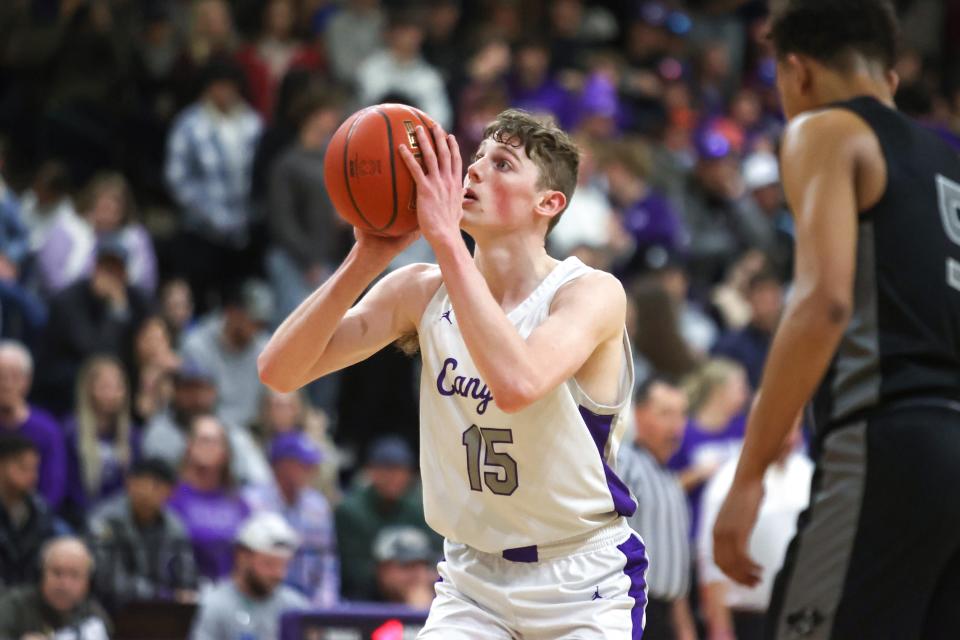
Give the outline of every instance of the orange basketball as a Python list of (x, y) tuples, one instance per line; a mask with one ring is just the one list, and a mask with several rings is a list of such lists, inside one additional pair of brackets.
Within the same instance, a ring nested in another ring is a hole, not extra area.
[(420, 146), (415, 134), (416, 127), (423, 125), (429, 134), (434, 122), (424, 113), (416, 108), (399, 104), (383, 104), (362, 109), (350, 116), (336, 131), (327, 148), (324, 162), (325, 180), (328, 193), (338, 213), (353, 226), (384, 236), (400, 236), (417, 228), (416, 196), (415, 183), (399, 152), (399, 144), (407, 144), (420, 159)]

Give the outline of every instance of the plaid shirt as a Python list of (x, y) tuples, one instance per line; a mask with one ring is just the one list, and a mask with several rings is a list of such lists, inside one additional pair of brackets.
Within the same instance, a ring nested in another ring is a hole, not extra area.
[(333, 516), (330, 506), (322, 494), (311, 488), (304, 488), (294, 505), (287, 505), (275, 484), (249, 486), (242, 495), (253, 511), (272, 511), (282, 515), (303, 540), (301, 546), (289, 567), (286, 583), (298, 589), (308, 597), (313, 605), (324, 607), (334, 605), (339, 599), (340, 576)]
[(251, 216), (250, 195), (252, 164), (262, 125), (259, 115), (245, 105), (237, 108), (227, 115), (223, 115), (204, 103), (197, 103), (185, 109), (177, 118), (169, 134), (165, 171), (165, 176), (173, 197), (184, 212), (184, 226), (212, 238), (236, 244), (244, 244)]

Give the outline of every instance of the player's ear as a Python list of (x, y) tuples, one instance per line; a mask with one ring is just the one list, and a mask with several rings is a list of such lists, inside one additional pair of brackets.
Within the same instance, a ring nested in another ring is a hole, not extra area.
[(898, 73), (894, 69), (890, 69), (885, 72), (885, 78), (891, 90), (891, 94), (896, 94), (898, 88), (900, 83), (900, 78)]
[(536, 210), (538, 214), (551, 217), (563, 211), (567, 203), (567, 198), (562, 192), (554, 190), (549, 190), (543, 192), (536, 206)]

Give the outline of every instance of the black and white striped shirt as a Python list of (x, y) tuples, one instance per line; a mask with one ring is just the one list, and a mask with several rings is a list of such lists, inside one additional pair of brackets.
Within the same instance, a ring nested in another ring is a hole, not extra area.
[(648, 450), (637, 444), (621, 447), (618, 459), (618, 475), (635, 495), (638, 505), (637, 510), (628, 522), (643, 538), (649, 556), (649, 566), (646, 578), (650, 596), (662, 600), (671, 601), (687, 595), (690, 576), (689, 508), (683, 489), (675, 473), (659, 463)]

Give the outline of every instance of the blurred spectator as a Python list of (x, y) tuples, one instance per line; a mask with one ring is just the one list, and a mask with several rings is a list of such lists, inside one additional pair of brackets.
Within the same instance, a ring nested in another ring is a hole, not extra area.
[[(16, 193), (10, 188), (5, 179), (6, 169), (7, 142), (0, 136), (0, 261), (9, 263), (17, 272), (23, 264), (28, 252), (28, 232), (21, 215), (21, 202)], [(4, 267), (2, 271), (8, 271), (10, 267)]]
[(23, 586), (6, 592), (0, 599), (0, 637), (13, 639), (58, 638), (84, 640), (108, 640), (112, 631), (111, 622), (103, 608), (89, 593), (94, 564), (92, 555), (81, 540), (71, 537), (60, 537), (45, 544), (42, 554), (42, 575), (38, 585)]
[(181, 363), (181, 359), (176, 353), (172, 344), (168, 326), (161, 315), (151, 315), (142, 322), (137, 332), (134, 345), (134, 376), (132, 380), (133, 410), (134, 416), (142, 423), (150, 419), (164, 409), (172, 398), (172, 376)]
[(296, 534), (279, 514), (265, 512), (254, 515), (244, 522), (235, 539), (235, 562), (231, 577), (221, 582), (201, 598), (200, 607), (191, 635), (192, 640), (224, 640), (236, 638), (278, 638), (280, 617), (285, 611), (308, 608), (309, 603), (303, 596), (283, 583), (290, 562), (300, 543)]
[(340, 454), (329, 433), (329, 420), (323, 412), (314, 409), (306, 400), (305, 393), (301, 390), (288, 393), (282, 393), (268, 389), (263, 398), (259, 423), (256, 430), (263, 449), (268, 449), (270, 443), (275, 437), (295, 433), (303, 433), (320, 450), (321, 458), (310, 485), (325, 496), (328, 502), (332, 504), (340, 503), (341, 495), (339, 481), (340, 467)]
[(324, 37), (327, 44), (327, 54), (332, 64), (332, 69), (339, 80), (346, 82), (353, 81), (357, 69), (374, 53), (380, 49), (383, 43), (382, 34), (385, 22), (379, 0), (345, 0), (342, 8), (330, 19), (325, 30)]
[(24, 436), (33, 442), (39, 455), (39, 471), (38, 490), (49, 507), (56, 510), (64, 498), (66, 487), (67, 455), (61, 426), (48, 412), (27, 403), (27, 395), (30, 389), (34, 369), (32, 357), (21, 344), (11, 341), (0, 341), (0, 433), (14, 433)]
[(583, 246), (609, 253), (616, 253), (626, 248), (621, 236), (619, 225), (608, 198), (609, 178), (607, 178), (607, 189), (601, 184), (606, 177), (597, 171), (598, 160), (593, 150), (589, 145), (580, 143), (581, 156), (576, 189), (561, 220), (546, 238), (552, 255), (563, 257), (570, 255), (576, 247)]
[(721, 506), (732, 484), (737, 462), (735, 457), (727, 461), (708, 484), (703, 496), (703, 518), (698, 534), (697, 551), (704, 597), (703, 607), (710, 638), (735, 638), (739, 640), (758, 640), (763, 637), (763, 621), (770, 602), (774, 579), (782, 565), (787, 546), (795, 532), (798, 515), (808, 506), (814, 464), (799, 450), (802, 440), (799, 419), (778, 458), (766, 472), (763, 483), (764, 496), (748, 546), (749, 557), (762, 568), (760, 583), (753, 587), (746, 587), (732, 581), (717, 568), (713, 561), (713, 526)]
[(94, 356), (84, 364), (77, 378), (76, 407), (72, 415), (64, 421), (63, 427), (66, 438), (68, 465), (66, 502), (60, 509), (81, 530), (89, 510), (122, 490), (126, 473), (139, 454), (139, 430), (132, 419), (128, 384), (125, 373), (119, 361), (111, 356)]
[(52, 225), (47, 241), (38, 254), (38, 270), (46, 292), (55, 293), (91, 272), (94, 261), (97, 241), (113, 236), (127, 252), (126, 264), (128, 282), (147, 296), (153, 296), (157, 281), (157, 264), (151, 239), (145, 228), (136, 221), (136, 206), (130, 186), (121, 174), (109, 172), (96, 175), (87, 186), (77, 204), (82, 218), (63, 217)]
[(182, 54), (175, 64), (173, 77), (177, 82), (177, 107), (185, 105), (195, 96), (198, 89), (203, 89), (203, 70), (212, 59), (219, 58), (228, 58), (237, 47), (237, 38), (229, 5), (226, 0), (194, 0), (190, 7), (185, 46)]
[(693, 640), (697, 637), (688, 599), (690, 589), (689, 510), (684, 491), (676, 474), (665, 465), (680, 446), (687, 417), (687, 400), (683, 391), (662, 378), (654, 376), (643, 383), (635, 395), (634, 415), (636, 428), (633, 442), (621, 448), (618, 458), (618, 473), (637, 499), (638, 509), (629, 520), (630, 526), (642, 536), (651, 558), (655, 558), (645, 576), (648, 596), (644, 637), (648, 640)]
[[(212, 373), (188, 359), (182, 363), (173, 376), (173, 397), (170, 406), (163, 412), (154, 416), (143, 429), (142, 452), (145, 457), (159, 457), (176, 469), (181, 465), (194, 419), (198, 416), (213, 413), (217, 405), (217, 394)], [(234, 481), (258, 483), (269, 481), (271, 474), (264, 455), (247, 429), (229, 428), (228, 433), (232, 455), (231, 466)]]
[(192, 548), (184, 526), (174, 512), (166, 505), (176, 481), (172, 468), (161, 460), (153, 458), (139, 461), (132, 466), (126, 479), (125, 492), (100, 505), (90, 516), (88, 528), (92, 547), (97, 561), (95, 579), (96, 591), (100, 598), (110, 606), (117, 607), (129, 601), (176, 598), (182, 600), (190, 599), (197, 586), (197, 577)]
[(693, 286), (697, 290), (704, 290), (717, 283), (738, 255), (750, 247), (769, 248), (772, 243), (772, 234), (770, 226), (759, 212), (748, 206), (745, 189), (733, 143), (719, 131), (708, 127), (699, 133), (696, 140), (698, 161), (681, 197), (684, 222), (690, 234), (689, 257), (688, 265)]
[(231, 472), (231, 449), (226, 430), (217, 418), (207, 413), (193, 417), (190, 435), (180, 473), (180, 482), (175, 489), (169, 503), (187, 528), (193, 547), (199, 573), (204, 578), (215, 580), (229, 573), (232, 565), (231, 542), (240, 524), (250, 513), (250, 509), (238, 494)]
[(373, 548), (373, 556), (376, 563), (376, 580), (377, 592), (373, 600), (379, 602), (403, 604), (416, 609), (428, 610), (435, 596), (434, 585), (439, 578), (436, 567), (438, 558), (436, 550), (432, 548), (429, 537), (419, 528), (407, 526), (397, 526), (383, 529), (376, 537)]
[(263, 7), (262, 31), (257, 41), (241, 48), (236, 55), (246, 74), (247, 86), (254, 107), (265, 121), (271, 121), (274, 111), (274, 102), (280, 82), (289, 69), (294, 67), (316, 69), (320, 67), (322, 61), (317, 51), (300, 43), (295, 36), (295, 7), (292, 0), (269, 0)]
[[(47, 161), (35, 172), (30, 189), (23, 195), (21, 202), (21, 211), (22, 219), (28, 230), (29, 236), (28, 244), (31, 257), (40, 253), (47, 242), (49, 234), (54, 227), (67, 225), (76, 226), (81, 224), (69, 194), (70, 190), (70, 179), (67, 169), (62, 163), (55, 161)], [(30, 273), (30, 277), (36, 284), (37, 290), (42, 293), (46, 292), (41, 276)]]
[(182, 213), (182, 233), (174, 244), (172, 260), (190, 283), (197, 302), (203, 307), (221, 283), (255, 270), (249, 254), (252, 213), (249, 197), (252, 163), (261, 128), (261, 119), (241, 97), (242, 72), (231, 60), (217, 58), (210, 61), (205, 67), (200, 98), (178, 115), (169, 135), (165, 174), (172, 196)]
[(445, 82), (449, 85), (459, 71), (463, 63), (463, 47), (458, 39), (460, 22), (462, 11), (460, 0), (430, 0), (427, 4), (425, 20), (425, 39), (423, 49), (425, 58), (428, 63), (439, 70)]
[(36, 445), (23, 435), (2, 433), (0, 437), (0, 587), (9, 588), (19, 584), (33, 581), (38, 575), (40, 551), (45, 541), (57, 535), (63, 528), (56, 520), (52, 512), (36, 491), (40, 459)]
[(723, 282), (714, 287), (711, 293), (710, 301), (716, 311), (720, 323), (729, 331), (737, 330), (746, 326), (750, 321), (752, 312), (747, 297), (749, 283), (753, 276), (770, 268), (768, 259), (760, 250), (754, 249), (743, 253), (728, 270)]
[(548, 113), (553, 115), (565, 130), (573, 125), (575, 118), (575, 102), (573, 96), (551, 76), (551, 55), (549, 46), (544, 42), (536, 40), (526, 40), (516, 47), (514, 55), (514, 67), (510, 81), (510, 94), (511, 106), (535, 113)]
[(657, 373), (677, 380), (693, 372), (698, 364), (698, 357), (685, 341), (680, 331), (680, 322), (676, 307), (664, 286), (652, 276), (638, 279), (630, 288), (630, 315), (628, 327), (634, 350), (636, 377), (638, 384), (648, 376)]
[(447, 130), (451, 130), (453, 123), (453, 114), (443, 81), (438, 71), (423, 59), (421, 51), (424, 35), (422, 23), (418, 14), (405, 10), (391, 13), (386, 35), (386, 47), (369, 56), (358, 68), (356, 77), (360, 102), (365, 105), (380, 103), (388, 94), (400, 94), (407, 96), (432, 118)]
[(174, 468), (179, 467), (185, 450), (191, 424), (196, 416), (214, 412), (216, 405), (216, 389), (209, 371), (192, 361), (183, 361), (173, 375), (173, 394), (171, 403), (163, 412), (156, 415), (146, 424), (143, 434), (142, 449), (144, 457), (158, 457)]
[(42, 358), (43, 364), (38, 381), (38, 396), (47, 407), (58, 413), (65, 413), (73, 405), (74, 380), (83, 362), (93, 354), (108, 354), (120, 359), (127, 370), (132, 369), (133, 344), (136, 330), (149, 311), (149, 301), (140, 291), (127, 284), (126, 269), (127, 251), (118, 237), (112, 236), (101, 239), (97, 244), (95, 264), (91, 276), (80, 280), (59, 293), (51, 300), (49, 321)]
[(743, 165), (744, 182), (750, 197), (750, 201), (761, 213), (769, 226), (773, 237), (771, 245), (760, 247), (766, 250), (769, 259), (781, 277), (788, 277), (792, 266), (794, 234), (793, 219), (787, 207), (779, 175), (779, 164), (775, 155), (771, 152), (759, 151), (747, 157)]
[(749, 397), (749, 389), (745, 373), (740, 365), (725, 359), (717, 358), (709, 361), (685, 381), (684, 387), (689, 400), (690, 416), (685, 427), (682, 445), (669, 461), (669, 467), (677, 471), (691, 507), (691, 537), (698, 531), (701, 497), (705, 484), (726, 461), (737, 456), (744, 437), (746, 404)]
[(773, 334), (779, 322), (783, 307), (783, 286), (776, 274), (768, 269), (751, 276), (747, 288), (747, 299), (751, 310), (750, 322), (743, 328), (729, 332), (721, 336), (715, 345), (713, 351), (714, 355), (725, 357), (738, 362), (746, 371), (752, 389), (758, 389)]
[(490, 37), (480, 43), (465, 62), (461, 80), (455, 86), (456, 115), (457, 127), (456, 135), (462, 154), (470, 155), (479, 145), (483, 138), (483, 132), (488, 124), (501, 112), (510, 105), (506, 80), (511, 64), (511, 52), (509, 44), (501, 37)]
[(160, 311), (168, 327), (173, 348), (178, 349), (185, 334), (194, 324), (194, 304), (191, 289), (185, 280), (178, 278), (173, 278), (164, 284), (160, 292)]
[(669, 253), (677, 254), (683, 251), (688, 240), (680, 219), (667, 199), (648, 184), (651, 160), (647, 146), (638, 140), (624, 140), (611, 143), (601, 154), (600, 165), (609, 188), (610, 199), (618, 211), (620, 225), (633, 242), (633, 254), (619, 270), (627, 278), (648, 269), (647, 254), (653, 247), (659, 247)]
[(332, 509), (323, 495), (309, 486), (322, 458), (320, 450), (306, 435), (296, 432), (276, 436), (271, 443), (269, 456), (274, 475), (272, 483), (250, 487), (244, 493), (244, 498), (254, 512), (271, 511), (280, 514), (297, 533), (302, 543), (291, 563), (286, 582), (308, 597), (314, 606), (328, 607), (335, 604), (339, 596), (339, 569)]
[(699, 303), (691, 296), (691, 275), (687, 264), (683, 258), (658, 246), (653, 246), (644, 254), (646, 265), (668, 294), (675, 310), (679, 330), (685, 341), (697, 355), (707, 354), (718, 336), (718, 329), (714, 321), (701, 309)]
[(214, 312), (200, 322), (184, 339), (181, 354), (184, 359), (203, 364), (212, 374), (218, 397), (217, 413), (232, 427), (248, 430), (257, 416), (261, 398), (265, 389), (258, 377), (256, 360), (269, 338), (265, 330), (272, 318), (274, 303), (272, 291), (263, 282), (248, 280), (236, 291), (230, 291), (221, 312)]
[(350, 491), (336, 510), (337, 542), (341, 560), (342, 594), (345, 599), (368, 600), (376, 596), (375, 564), (373, 559), (374, 541), (379, 532), (389, 526), (406, 525), (418, 528), (433, 536), (425, 523), (420, 490), (414, 480), (414, 458), (409, 446), (401, 437), (387, 436), (375, 441), (370, 448), (364, 472), (366, 482)]
[(305, 95), (294, 107), (299, 121), (298, 140), (276, 160), (271, 172), (269, 194), (269, 222), (271, 234), (271, 245), (267, 255), (266, 264), (272, 287), (277, 295), (274, 323), (278, 324), (332, 273), (340, 261), (343, 232), (349, 228), (337, 215), (330, 202), (324, 183), (324, 157), (327, 144), (343, 118), (343, 102), (337, 95), (326, 92)]

